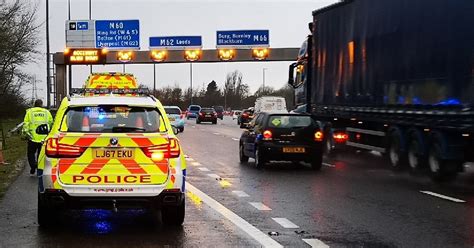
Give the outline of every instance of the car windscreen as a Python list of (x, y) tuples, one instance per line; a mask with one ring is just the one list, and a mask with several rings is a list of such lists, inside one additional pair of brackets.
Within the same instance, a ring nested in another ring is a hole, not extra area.
[(68, 109), (68, 110), (62, 121), (61, 130), (69, 132), (123, 133), (144, 132), (166, 132), (166, 128), (161, 115), (156, 108), (137, 107), (108, 105), (102, 105), (100, 106), (74, 107)]
[(180, 115), (181, 113), (180, 109), (176, 108), (165, 108), (165, 111), (167, 114)]
[(189, 110), (192, 111), (199, 111), (200, 109), (200, 107), (196, 106), (193, 106), (189, 107)]
[(287, 115), (273, 115), (269, 117), (268, 122), (268, 126), (271, 128), (298, 128), (312, 126), (316, 124), (316, 122), (309, 116)]

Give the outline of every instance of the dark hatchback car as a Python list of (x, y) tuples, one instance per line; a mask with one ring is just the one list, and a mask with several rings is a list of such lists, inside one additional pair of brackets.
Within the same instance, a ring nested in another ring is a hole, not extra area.
[(202, 122), (212, 122), (212, 124), (217, 124), (217, 115), (216, 111), (212, 108), (203, 108), (199, 111), (198, 115), (196, 119), (196, 123), (199, 124)]
[(322, 150), (323, 138), (323, 133), (321, 129), (320, 123), (311, 116), (306, 114), (283, 114), (259, 113), (249, 125), (248, 129), (243, 132), (240, 138), (239, 145), (239, 158), (242, 163), (247, 162), (250, 157), (255, 159), (255, 167), (262, 168), (268, 161), (289, 161), (300, 162), (302, 161), (310, 163), (312, 168), (316, 170), (320, 170), (322, 165), (323, 149)]
[(239, 122), (236, 124), (240, 125), (240, 128), (244, 128), (253, 118), (254, 112), (254, 110), (248, 109), (244, 109), (246, 110), (242, 110), (242, 112), (239, 117), (237, 122)]

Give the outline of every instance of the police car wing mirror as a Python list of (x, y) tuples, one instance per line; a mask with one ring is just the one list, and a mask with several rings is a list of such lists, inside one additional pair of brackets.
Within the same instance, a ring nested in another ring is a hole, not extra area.
[(177, 135), (179, 132), (178, 128), (176, 126), (172, 125), (172, 129), (174, 134)]
[(49, 129), (47, 124), (43, 124), (39, 126), (36, 129), (36, 133), (42, 135), (47, 135), (49, 133)]

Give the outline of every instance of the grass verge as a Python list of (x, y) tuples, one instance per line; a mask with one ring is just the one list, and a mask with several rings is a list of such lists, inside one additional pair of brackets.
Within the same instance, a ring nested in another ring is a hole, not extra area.
[(3, 120), (1, 124), (2, 124), (5, 136), (5, 146), (2, 152), (3, 152), (4, 160), (9, 164), (0, 164), (0, 198), (2, 198), (8, 188), (21, 172), (26, 164), (26, 154), (27, 142), (21, 139), (21, 136), (18, 134), (9, 134), (8, 131), (15, 127), (18, 123), (22, 122), (22, 119), (11, 119), (9, 120)]

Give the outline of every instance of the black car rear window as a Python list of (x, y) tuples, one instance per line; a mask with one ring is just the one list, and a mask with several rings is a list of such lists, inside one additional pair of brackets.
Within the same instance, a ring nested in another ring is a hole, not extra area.
[(309, 116), (287, 115), (273, 115), (269, 117), (268, 122), (268, 126), (272, 128), (291, 128), (306, 127), (311, 126), (315, 124), (315, 121)]
[(206, 113), (211, 113), (215, 112), (214, 109), (201, 109), (201, 112)]
[(190, 109), (188, 110), (193, 111), (198, 111), (201, 109), (197, 106), (192, 106), (188, 108)]

